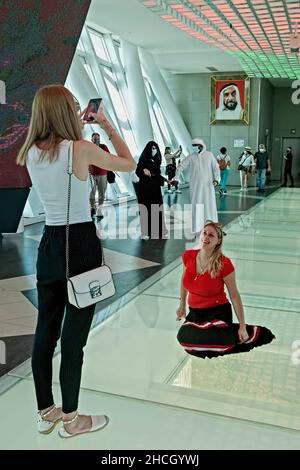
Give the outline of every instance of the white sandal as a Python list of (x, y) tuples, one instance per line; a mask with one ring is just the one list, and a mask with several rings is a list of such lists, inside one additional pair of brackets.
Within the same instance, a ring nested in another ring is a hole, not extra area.
[(67, 432), (64, 425), (66, 424), (70, 424), (76, 421), (76, 420), (79, 416), (78, 410), (73, 419), (72, 419), (68, 421), (63, 421), (60, 428), (58, 432), (59, 436), (63, 438), (68, 438), (76, 436), (80, 434), (83, 434), (97, 431), (106, 427), (109, 422), (109, 418), (105, 415), (92, 415), (91, 417), (92, 425), (91, 429), (85, 431), (81, 431), (76, 433), (72, 433)]
[(38, 432), (43, 434), (47, 434), (51, 433), (54, 428), (55, 428), (56, 424), (62, 420), (62, 416), (55, 421), (49, 421), (45, 419), (56, 407), (57, 406), (53, 405), (50, 410), (45, 413), (41, 414), (40, 410), (38, 413), (37, 426)]

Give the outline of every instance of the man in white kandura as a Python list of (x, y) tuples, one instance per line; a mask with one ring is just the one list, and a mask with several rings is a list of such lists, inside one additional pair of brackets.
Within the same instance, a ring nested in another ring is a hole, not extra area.
[(202, 139), (197, 138), (192, 141), (194, 152), (185, 158), (178, 166), (176, 171), (175, 180), (179, 181), (179, 176), (182, 170), (189, 168), (190, 176), (190, 181), (189, 185), (192, 208), (192, 233), (196, 235), (201, 232), (206, 220), (218, 221), (218, 216), (214, 186), (218, 185), (220, 181), (220, 171), (219, 166), (212, 152), (206, 150), (206, 147)]
[(219, 106), (216, 111), (216, 120), (241, 120), (243, 117), (243, 113), (244, 111), (241, 105), (240, 93), (237, 85), (229, 83), (221, 88), (220, 92), (219, 101)]

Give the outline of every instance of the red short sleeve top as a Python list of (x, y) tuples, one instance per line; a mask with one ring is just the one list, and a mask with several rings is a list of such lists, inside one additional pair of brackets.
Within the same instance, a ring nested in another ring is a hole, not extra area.
[[(93, 166), (95, 165), (90, 165), (89, 170), (90, 174), (94, 176), (102, 176), (107, 175), (107, 170), (105, 170), (99, 167)], [(104, 151), (109, 153), (109, 151), (108, 147), (104, 144), (99, 144), (99, 147), (103, 149)]]
[(200, 250), (187, 250), (182, 255), (185, 271), (183, 278), (183, 286), (188, 292), (188, 303), (191, 308), (208, 308), (229, 302), (224, 289), (224, 277), (225, 277), (234, 271), (234, 267), (229, 258), (223, 256), (223, 264), (221, 269), (216, 278), (212, 278), (210, 274), (206, 272), (203, 274), (198, 274), (196, 270), (196, 257)]

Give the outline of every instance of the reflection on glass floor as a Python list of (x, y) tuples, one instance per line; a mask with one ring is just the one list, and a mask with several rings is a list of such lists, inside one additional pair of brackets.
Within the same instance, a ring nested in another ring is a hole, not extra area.
[[(289, 208), (288, 196), (291, 191), (291, 200), (300, 200), (300, 190), (282, 189), (255, 207), (246, 215), (229, 224), (224, 252), (231, 257), (236, 268), (238, 283), (244, 302), (247, 322), (269, 327), (277, 338), (272, 343), (245, 354), (202, 360), (188, 356), (177, 343), (176, 334), (179, 326), (175, 319), (182, 268), (180, 264), (167, 274), (156, 275), (155, 281), (150, 279), (142, 292), (136, 291), (136, 296), (103, 324), (93, 330), (86, 349), (82, 385), (86, 389), (99, 391), (242, 419), (300, 430), (300, 266), (299, 261), (300, 231), (295, 230), (295, 224), (287, 219), (277, 227), (275, 222), (283, 212), (282, 199)], [(263, 218), (265, 212), (269, 217), (270, 210), (274, 216), (274, 222)], [(268, 205), (276, 206), (276, 200), (280, 206), (276, 219), (276, 208), (268, 209)], [(58, 377), (58, 356), (55, 360), (55, 376)]]
[[(224, 253), (232, 257), (237, 273), (238, 283), (244, 300), (247, 322), (267, 326), (275, 333), (276, 339), (273, 343), (244, 354), (209, 360), (202, 360), (187, 356), (175, 340), (179, 325), (175, 322), (175, 312), (178, 304), (179, 288), (182, 267), (178, 266), (148, 287), (103, 325), (93, 331), (86, 353), (82, 386), (88, 389), (98, 390), (198, 410), (291, 428), (300, 430), (300, 353), (296, 348), (300, 349), (300, 265), (299, 261), (300, 233), (293, 224), (294, 200), (300, 201), (300, 190), (282, 190), (277, 192), (253, 209), (242, 220), (238, 219), (228, 227)], [(273, 223), (284, 213), (283, 199), (286, 205), (285, 225)], [(288, 191), (292, 192), (293, 209), (289, 209)]]

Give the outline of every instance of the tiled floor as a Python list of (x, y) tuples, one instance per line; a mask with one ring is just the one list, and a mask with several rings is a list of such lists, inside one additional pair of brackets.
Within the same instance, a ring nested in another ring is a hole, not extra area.
[[(178, 303), (180, 278), (182, 270), (180, 258), (174, 258), (171, 264), (164, 263), (154, 275), (135, 287), (119, 305), (116, 313), (94, 328), (86, 348), (82, 382), (81, 407), (84, 411), (102, 411), (112, 416), (110, 426), (105, 430), (92, 436), (83, 436), (67, 442), (60, 440), (56, 433), (48, 437), (38, 436), (34, 430), (34, 418), (33, 383), (27, 367), (16, 370), (7, 377), (12, 387), (0, 396), (0, 413), (7, 425), (4, 433), (0, 430), (0, 448), (46, 448), (57, 449), (90, 448), (217, 449), (300, 449), (300, 350), (300, 275), (299, 254), (300, 236), (292, 217), (300, 202), (300, 189), (279, 189), (245, 214), (228, 224), (224, 250), (236, 267), (238, 282), (244, 303), (248, 322), (268, 326), (274, 333), (277, 339), (268, 345), (245, 354), (205, 361), (187, 356), (176, 341), (176, 333), (179, 326), (175, 319), (175, 311)], [(16, 432), (9, 418), (9, 408), (16, 414), (21, 422), (20, 429)], [(54, 360), (54, 380), (58, 382), (59, 354)], [(26, 325), (23, 316), (14, 316), (14, 324)], [(13, 384), (13, 375), (22, 379)], [(3, 289), (5, 296), (9, 295), (9, 290)], [(19, 278), (20, 289), (24, 280)], [(56, 384), (55, 392), (59, 396)]]
[[(103, 302), (96, 307), (97, 312), (93, 325), (97, 324), (117, 310), (129, 297), (127, 292), (131, 292), (145, 280), (159, 272), (177, 259), (186, 247), (186, 241), (182, 233), (182, 215), (175, 213), (174, 207), (181, 207), (189, 202), (189, 195), (188, 188), (184, 188), (181, 195), (168, 194), (164, 196), (166, 220), (170, 227), (170, 240), (151, 240), (145, 243), (139, 239), (138, 208), (135, 200), (127, 205), (116, 206), (108, 205), (105, 209), (105, 218), (97, 225), (104, 248), (105, 258), (113, 270), (116, 289), (116, 296)], [(36, 321), (37, 295), (35, 284), (35, 269), (38, 244), (40, 240), (43, 227), (43, 223), (25, 227), (25, 234), (6, 236), (0, 241), (0, 340), (6, 341), (8, 361), (3, 366), (0, 362), (0, 377), (29, 358), (31, 354), (31, 348)], [(236, 188), (232, 188), (226, 197), (217, 197), (219, 216), (222, 222), (227, 223), (262, 201), (264, 197), (258, 196), (254, 187), (246, 194), (241, 194)], [(271, 185), (267, 190), (266, 195), (277, 189)]]

